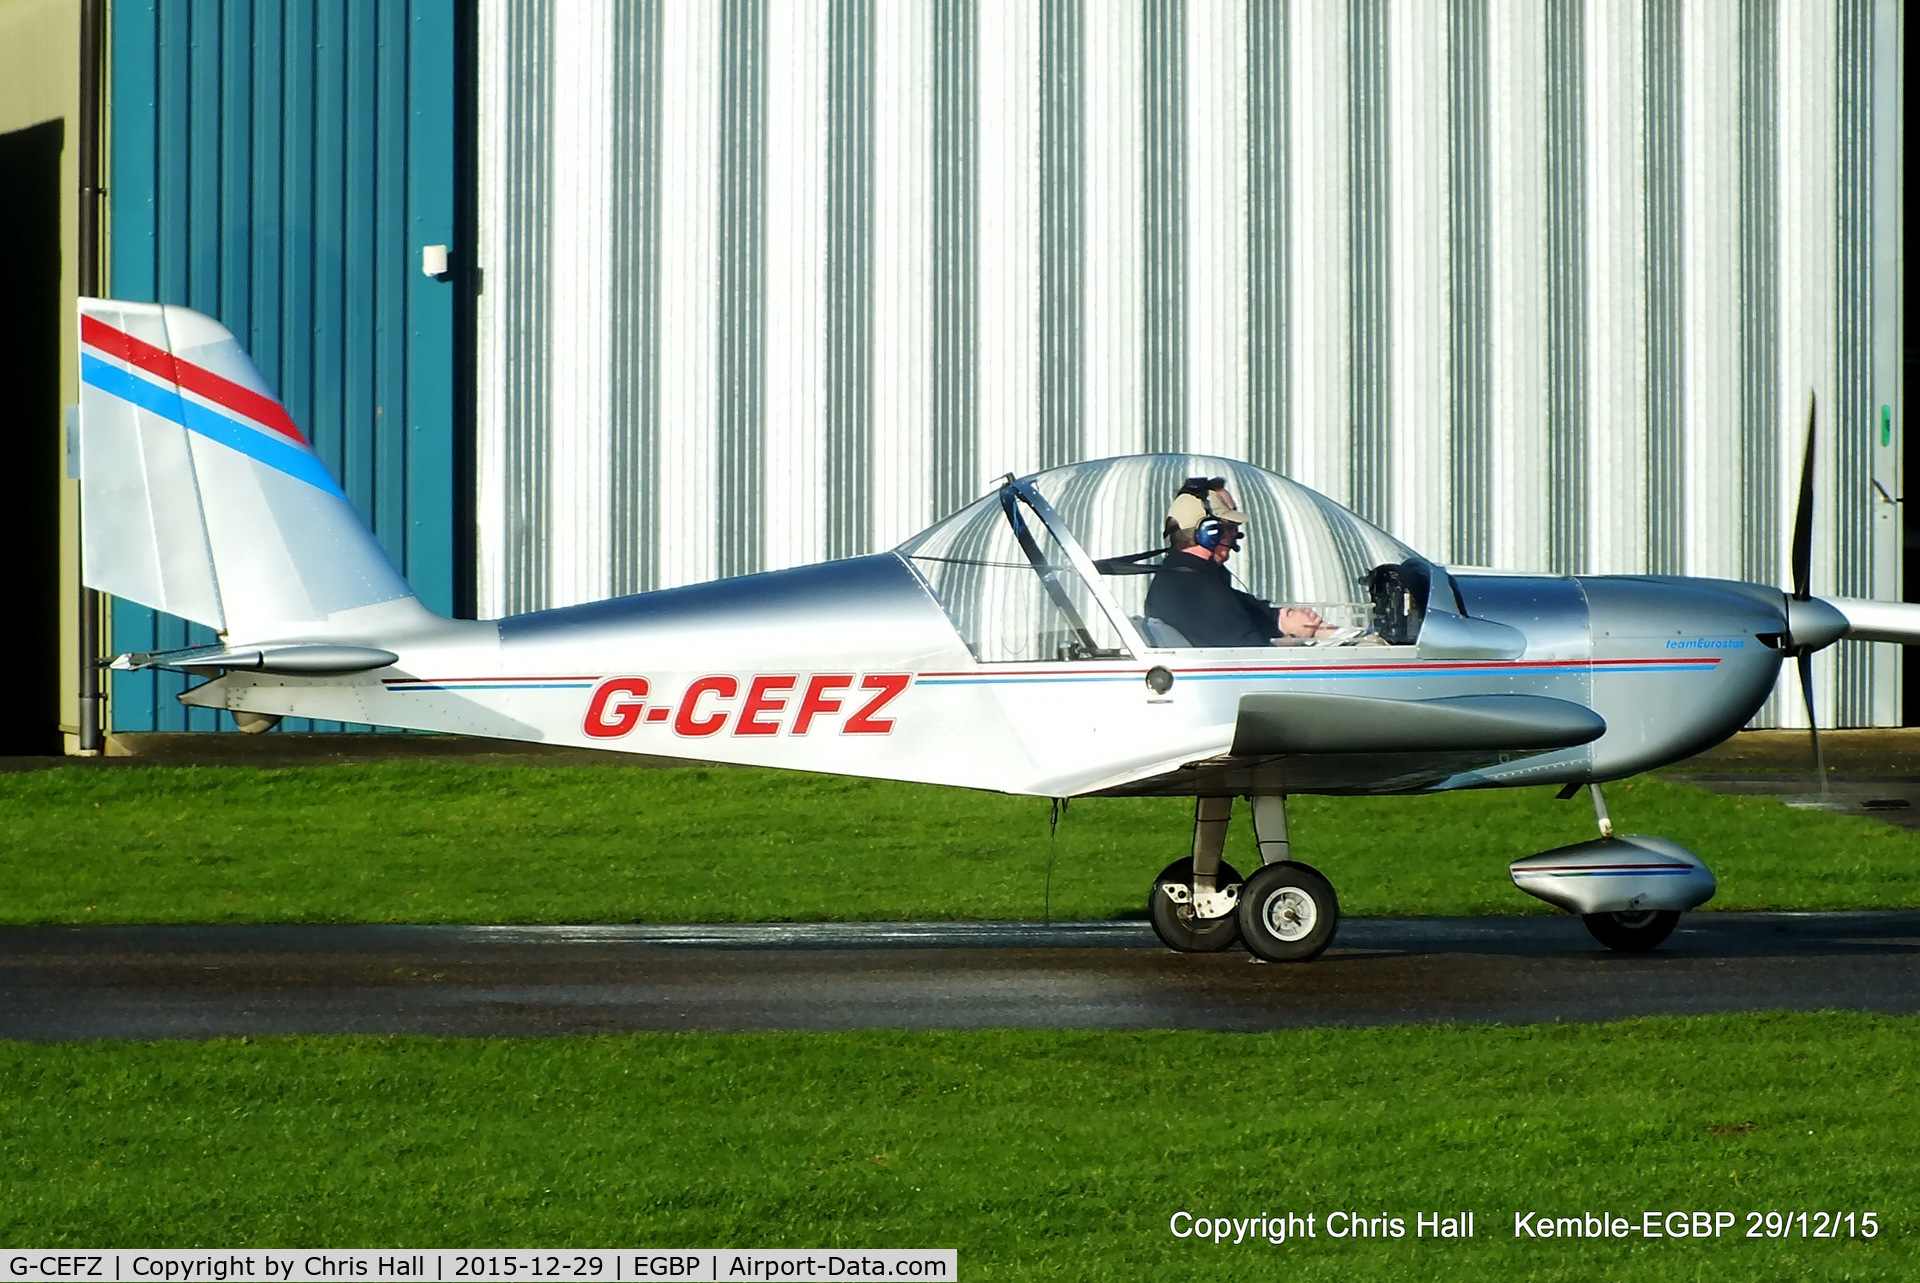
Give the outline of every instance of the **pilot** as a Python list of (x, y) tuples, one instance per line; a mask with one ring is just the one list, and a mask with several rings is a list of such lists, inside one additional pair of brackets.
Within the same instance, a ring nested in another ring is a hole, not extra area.
[(1247, 518), (1237, 507), (1222, 478), (1189, 478), (1168, 510), (1163, 529), (1170, 548), (1156, 572), (1145, 601), (1147, 615), (1173, 626), (1195, 647), (1257, 647), (1272, 644), (1276, 638), (1318, 639), (1335, 637), (1340, 631), (1309, 607), (1291, 606), (1276, 611), (1275, 606), (1234, 588), (1225, 564), (1243, 536)]

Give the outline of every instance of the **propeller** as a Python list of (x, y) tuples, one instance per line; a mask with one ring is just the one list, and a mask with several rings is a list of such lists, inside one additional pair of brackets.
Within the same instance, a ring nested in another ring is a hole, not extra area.
[[(1817, 398), (1810, 394), (1809, 415), (1805, 449), (1791, 545), (1790, 564), (1792, 583), (1791, 601), (1805, 603), (1811, 600), (1811, 574)], [(1813, 654), (1817, 648), (1791, 636), (1791, 622), (1789, 630), (1811, 733), (1814, 761), (1822, 802), (1828, 799), (1828, 786), (1817, 723), (1813, 676)], [(1793, 614), (1790, 603), (1788, 612), (1790, 622)]]

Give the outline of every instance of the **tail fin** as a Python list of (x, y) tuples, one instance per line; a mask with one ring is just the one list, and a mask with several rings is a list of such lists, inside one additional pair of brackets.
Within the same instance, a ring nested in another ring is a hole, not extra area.
[(413, 595), (346, 500), (341, 490), (229, 331), (212, 319), (182, 307), (82, 298), (80, 308), (83, 579), (88, 586), (207, 625), (242, 641), (289, 636), (343, 611)]

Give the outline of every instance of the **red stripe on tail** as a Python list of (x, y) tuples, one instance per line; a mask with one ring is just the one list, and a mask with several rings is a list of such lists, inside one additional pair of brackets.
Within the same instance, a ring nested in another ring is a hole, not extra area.
[(89, 314), (82, 316), (82, 342), (127, 362), (209, 400), (244, 415), (304, 446), (308, 443), (279, 402), (222, 377), (202, 367), (176, 358), (173, 354), (104, 323)]

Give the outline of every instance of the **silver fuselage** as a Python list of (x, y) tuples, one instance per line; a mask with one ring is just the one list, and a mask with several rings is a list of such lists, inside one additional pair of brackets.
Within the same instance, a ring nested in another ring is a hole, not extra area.
[[(1494, 622), (1518, 631), (1525, 648), (1508, 658), (1459, 658), (1420, 645), (1206, 649), (1142, 647), (1122, 657), (1037, 663), (979, 663), (910, 563), (891, 552), (482, 622), (369, 619), (365, 631), (400, 658), (380, 671), (328, 679), (234, 672), (188, 694), (193, 704), (665, 756), (928, 782), (1027, 794), (1271, 792), (1386, 793), (1613, 780), (1683, 758), (1721, 740), (1747, 722), (1775, 687), (1786, 610), (1779, 590), (1719, 580), (1461, 573), (1437, 579), (1426, 632), (1440, 636), (1442, 616)], [(1607, 724), (1599, 738), (1571, 748), (1484, 758), (1388, 753), (1238, 758), (1229, 755), (1243, 696), (1299, 689), (1403, 702), (1495, 693), (1544, 696), (1593, 709)], [(1156, 668), (1172, 678), (1163, 692), (1147, 681)], [(354, 623), (343, 619), (330, 635), (351, 636)]]

